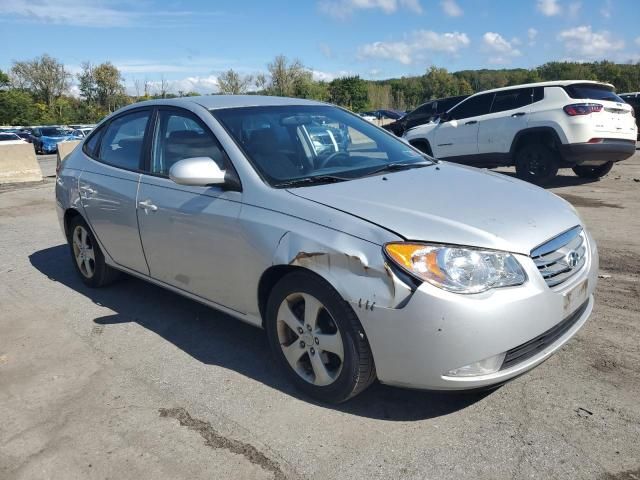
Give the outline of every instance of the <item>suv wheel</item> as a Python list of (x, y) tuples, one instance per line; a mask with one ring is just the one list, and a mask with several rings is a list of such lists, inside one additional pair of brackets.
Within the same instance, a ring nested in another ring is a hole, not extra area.
[(90, 287), (101, 287), (109, 284), (118, 278), (119, 272), (106, 264), (104, 257), (98, 244), (91, 230), (80, 216), (76, 216), (71, 221), (69, 232), (69, 244), (74, 266), (76, 270), (85, 284)]
[(352, 309), (329, 284), (313, 273), (296, 272), (286, 276), (275, 285), (269, 297), (266, 312), (266, 328), (271, 349), (278, 363), (297, 387), (310, 396), (324, 402), (337, 403), (345, 401), (361, 392), (376, 379), (372, 355), (361, 325)]
[(610, 161), (598, 166), (583, 166), (579, 165), (572, 168), (572, 169), (576, 175), (582, 178), (593, 179), (598, 179), (604, 176), (609, 173), (613, 166), (613, 162)]
[(517, 151), (515, 161), (517, 176), (526, 181), (540, 185), (544, 184), (556, 176), (558, 169), (556, 153), (545, 145), (531, 143), (525, 145)]

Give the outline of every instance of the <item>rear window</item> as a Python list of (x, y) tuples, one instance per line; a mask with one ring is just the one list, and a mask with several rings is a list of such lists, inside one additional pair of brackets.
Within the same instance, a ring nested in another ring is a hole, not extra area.
[(640, 107), (640, 96), (622, 96), (621, 98), (627, 103), (631, 105), (636, 108)]
[(623, 100), (614, 92), (612, 88), (605, 85), (593, 84), (575, 84), (573, 85), (565, 86), (564, 89), (571, 98), (578, 99), (603, 100), (623, 103)]

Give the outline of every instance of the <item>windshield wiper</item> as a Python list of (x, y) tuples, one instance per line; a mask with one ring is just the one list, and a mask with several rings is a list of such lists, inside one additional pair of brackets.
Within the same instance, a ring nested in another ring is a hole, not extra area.
[(351, 179), (342, 177), (329, 175), (317, 175), (319, 176), (314, 176), (295, 179), (278, 183), (274, 186), (281, 188), (287, 188), (291, 187), (313, 185), (318, 184), (329, 183), (333, 183), (350, 180)]
[(435, 162), (429, 161), (423, 161), (419, 162), (402, 162), (390, 163), (368, 172), (367, 172), (366, 176), (373, 175), (378, 173), (405, 170), (413, 168), (417, 168), (435, 165)]

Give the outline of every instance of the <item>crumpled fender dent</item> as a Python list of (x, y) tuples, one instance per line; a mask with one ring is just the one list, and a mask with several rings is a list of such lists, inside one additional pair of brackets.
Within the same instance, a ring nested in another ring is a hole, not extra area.
[(273, 258), (273, 265), (289, 265), (303, 267), (319, 275), (331, 284), (345, 300), (349, 302), (356, 310), (372, 310), (376, 308), (401, 308), (412, 293), (411, 288), (398, 279), (386, 263), (380, 246), (346, 236), (337, 236), (335, 244), (329, 246), (310, 238), (287, 232), (280, 240)]

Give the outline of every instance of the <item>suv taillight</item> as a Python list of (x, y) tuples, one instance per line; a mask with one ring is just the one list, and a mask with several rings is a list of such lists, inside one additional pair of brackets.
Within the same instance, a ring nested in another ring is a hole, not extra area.
[(602, 111), (604, 105), (593, 103), (581, 103), (579, 104), (573, 104), (565, 106), (564, 109), (565, 113), (570, 116), (588, 115), (589, 114)]

